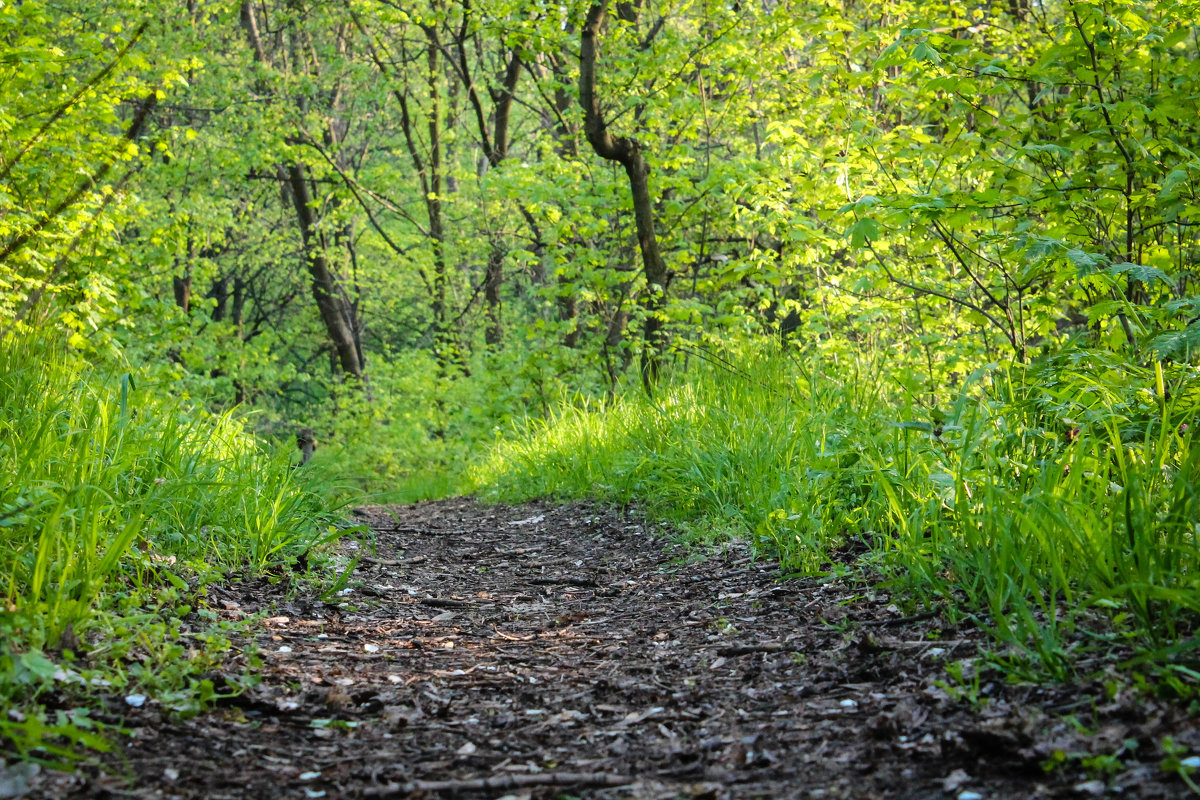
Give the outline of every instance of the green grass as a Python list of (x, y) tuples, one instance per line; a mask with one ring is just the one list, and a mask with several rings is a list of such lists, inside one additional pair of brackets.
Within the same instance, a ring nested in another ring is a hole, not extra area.
[(790, 571), (817, 573), (848, 569), (844, 548), (865, 552), (857, 567), (903, 587), (914, 600), (971, 616), (1004, 643), (1012, 664), (1050, 677), (1068, 677), (1085, 654), (1100, 650), (1155, 669), (1161, 684), (1187, 694), (1197, 686), (1195, 625), (1200, 606), (1200, 456), (1192, 443), (1200, 410), (1200, 378), (1193, 366), (1133, 365), (1111, 354), (1075, 350), (1035, 366), (991, 368), (972, 375), (942, 409), (924, 408), (881, 358), (842, 359), (835, 375), (819, 357), (796, 361), (777, 354), (742, 354), (734, 370), (705, 367), (666, 381), (654, 402), (631, 394), (606, 407), (581, 405), (516, 428), (472, 474), (489, 498), (508, 501), (543, 496), (641, 502), (653, 516), (685, 524), (690, 531), (726, 530), (747, 536)]
[(531, 420), (500, 441), (472, 476), (491, 498), (512, 501), (533, 497), (591, 497), (614, 502), (640, 501), (657, 517), (744, 533), (780, 556), (789, 568), (817, 571), (858, 522), (863, 470), (842, 469), (862, 459), (850, 440), (858, 433), (868, 436), (885, 428), (874, 416), (882, 406), (877, 386), (861, 380), (858, 390), (842, 394), (843, 388), (816, 372), (796, 369), (786, 358), (765, 358), (746, 364), (748, 378), (709, 367), (667, 382), (653, 402), (638, 394), (627, 395), (608, 406), (582, 404), (563, 408), (547, 421)]
[[(142, 691), (172, 707), (187, 708), (212, 689), (189, 677), (205, 667), (221, 647), (221, 635), (194, 631), (191, 656), (181, 644), (181, 622), (205, 582), (237, 568), (261, 571), (290, 559), (322, 537), (323, 499), (304, 485), (304, 470), (292, 471), (285, 454), (266, 453), (230, 415), (214, 416), (139, 388), (134, 374), (95, 371), (53, 344), (9, 338), (0, 343), (0, 626), (0, 704), (14, 711), (0, 720), (0, 743), (26, 757), (69, 758), (76, 745), (102, 746), (86, 716), (88, 695)], [(49, 695), (81, 696), (79, 711), (47, 715), (40, 700)]]

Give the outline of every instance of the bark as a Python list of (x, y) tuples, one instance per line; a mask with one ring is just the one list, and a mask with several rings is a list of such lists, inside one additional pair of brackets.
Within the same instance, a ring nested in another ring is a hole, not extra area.
[(305, 427), (298, 430), (296, 436), (296, 443), (301, 455), (300, 465), (302, 466), (308, 463), (314, 453), (316, 444), (315, 434), (312, 428)]
[[(433, 334), (433, 352), (440, 369), (445, 369), (454, 353), (447, 306), (447, 270), (445, 252), (445, 230), (442, 213), (442, 174), (441, 99), (438, 87), (440, 42), (436, 28), (431, 25), (421, 25), (426, 41), (426, 58), (429, 106), (427, 125), (429, 139), (425, 146), (419, 142), (410, 105), (409, 87), (394, 71), (389, 63), (374, 46), (368, 44), (368, 52), (382, 75), (392, 84), (390, 91), (399, 105), (404, 143), (420, 183), (428, 221), (426, 233), (431, 245), (434, 264), (432, 277), (420, 273), (430, 297)], [(369, 36), (361, 20), (351, 12), (354, 23), (369, 41)], [(372, 217), (372, 223), (386, 240), (386, 235)], [(404, 251), (389, 242), (389, 246), (399, 254)]]
[[(634, 208), (635, 224), (647, 287), (644, 303), (645, 317), (641, 363), (641, 378), (646, 392), (651, 395), (658, 376), (660, 355), (664, 342), (662, 314), (670, 275), (658, 247), (653, 209), (648, 180), (650, 169), (639, 142), (631, 137), (612, 135), (602, 114), (596, 88), (597, 45), (600, 27), (605, 20), (607, 1), (591, 6), (581, 36), (580, 99), (585, 115), (584, 125), (587, 138), (596, 153), (603, 158), (620, 163), (627, 174)], [(621, 4), (622, 15), (631, 13), (629, 4)]]
[(224, 276), (213, 281), (209, 296), (215, 301), (212, 313), (212, 318), (214, 322), (220, 322), (224, 320), (227, 312), (227, 306), (229, 299), (229, 276)]
[(185, 315), (190, 313), (190, 308), (192, 289), (192, 277), (189, 270), (184, 276), (173, 276), (173, 288), (176, 305), (182, 310)]
[(560, 156), (569, 159), (575, 158), (578, 154), (577, 131), (570, 122), (569, 109), (574, 102), (564, 86), (556, 82), (554, 101), (557, 121), (555, 127), (556, 150)]
[(574, 350), (578, 345), (581, 331), (578, 321), (578, 301), (573, 291), (568, 293), (565, 286), (567, 282), (565, 278), (559, 277), (560, 289), (555, 301), (560, 321), (573, 323), (563, 337), (563, 345)]
[[(552, 108), (543, 111), (543, 126), (552, 133), (555, 143), (555, 149), (559, 156), (569, 160), (578, 156), (577, 132), (571, 124), (569, 111), (574, 102), (560, 81), (566, 72), (566, 65), (557, 54), (548, 54), (549, 73), (555, 77), (555, 85)], [(576, 294), (568, 276), (561, 274), (557, 277), (558, 289), (555, 302), (559, 321), (569, 323), (562, 342), (565, 347), (573, 349), (578, 346), (582, 331), (578, 321), (579, 307)], [(539, 244), (537, 282), (545, 282), (545, 271), (541, 267), (544, 254)], [(530, 215), (526, 212), (526, 219), (539, 242), (542, 238)], [(567, 32), (574, 32), (571, 25)]]
[(305, 258), (312, 280), (313, 295), (327, 332), (334, 346), (342, 373), (362, 379), (363, 373), (347, 302), (340, 292), (337, 279), (329, 265), (319, 234), (316, 230), (316, 220), (310, 201), (304, 166), (293, 163), (286, 168), (291, 197), (301, 233)]
[(491, 243), (484, 279), (484, 292), (487, 309), (487, 326), (485, 332), (485, 343), (490, 350), (500, 350), (503, 337), (503, 314), (501, 294), (501, 288), (503, 281), (503, 264), (506, 253), (498, 236), (493, 236)]
[(245, 280), (239, 276), (235, 276), (234, 283), (232, 313), (239, 341), (244, 341), (245, 337), (244, 310), (245, 302)]
[[(180, 259), (176, 259), (177, 267), (182, 266), (181, 274), (173, 276), (172, 280), (174, 296), (176, 304), (186, 315), (190, 314), (193, 289), (193, 276), (196, 253), (194, 240), (191, 229), (191, 223), (189, 219), (185, 250), (181, 265)], [(171, 208), (174, 210), (174, 203)]]
[[(494, 112), (495, 123), (489, 148), (486, 128), (481, 125), (481, 138), (487, 148), (488, 161), (492, 168), (498, 168), (507, 156), (509, 141), (509, 123), (516, 85), (521, 72), (522, 64), (519, 51), (514, 49), (511, 53), (500, 90), (493, 93), (495, 103)], [(503, 241), (499, 234), (493, 233), (490, 243), (489, 255), (485, 278), (485, 298), (488, 310), (488, 323), (484, 341), (491, 350), (500, 350), (503, 338), (503, 315), (501, 291), (503, 280), (503, 265), (506, 253)], [(478, 105), (478, 95), (470, 85), (469, 91), (473, 101)]]
[(441, 102), (438, 82), (440, 78), (439, 60), (440, 44), (434, 26), (423, 26), (428, 40), (426, 51), (430, 108), (427, 119), (428, 145), (427, 185), (425, 195), (430, 237), (433, 248), (434, 264), (432, 309), (434, 324), (434, 354), (440, 366), (445, 367), (454, 357), (452, 336), (449, 326), (447, 300), (447, 269), (445, 247), (446, 238), (442, 209), (443, 176), (442, 169)]
[(257, 63), (264, 65), (268, 62), (262, 41), (252, 3), (248, 0), (244, 0), (240, 8), (241, 23), (247, 35), (249, 41), (254, 51), (254, 58)]

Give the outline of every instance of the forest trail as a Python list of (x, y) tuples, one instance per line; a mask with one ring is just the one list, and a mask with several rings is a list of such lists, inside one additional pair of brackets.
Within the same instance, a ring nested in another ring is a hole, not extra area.
[[(170, 722), (153, 700), (137, 710), (113, 701), (132, 735), (108, 758), (111, 775), (42, 776), (41, 796), (237, 798), (265, 797), (716, 798), (1000, 798), (1101, 796), (1106, 783), (1080, 769), (1080, 753), (1118, 753), (1128, 737), (1144, 742), (1142, 750), (1126, 752), (1107, 790), (1138, 797), (1181, 797), (1187, 788), (1160, 768), (1151, 743), (1169, 733), (1186, 742), (1195, 736), (1185, 715), (1143, 697), (1106, 701), (1099, 684), (1041, 688), (980, 682), (972, 709), (973, 681), (948, 694), (946, 662), (977, 657), (983, 634), (967, 626), (954, 629), (929, 616), (906, 617), (886, 594), (836, 581), (780, 580), (773, 563), (753, 560), (743, 545), (700, 560), (672, 547), (634, 515), (584, 505), (499, 507), (452, 500), (357, 513), (377, 534), (377, 549), (361, 559), (346, 592), (326, 602), (262, 580), (209, 589), (209, 604), (228, 618), (265, 611), (268, 617), (252, 629), (262, 663), (262, 683), (209, 713)], [(235, 641), (232, 668), (245, 664), (252, 642)], [(1040, 766), (1057, 751), (1067, 754), (1064, 767), (1048, 773)], [(1060, 719), (1076, 708), (1079, 727)]]

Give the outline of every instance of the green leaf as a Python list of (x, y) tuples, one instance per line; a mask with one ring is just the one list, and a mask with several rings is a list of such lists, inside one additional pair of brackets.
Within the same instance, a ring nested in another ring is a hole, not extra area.
[(866, 243), (876, 238), (878, 234), (878, 225), (877, 221), (869, 217), (864, 217), (855, 222), (848, 231), (851, 241), (851, 245), (856, 248), (861, 247)]
[(899, 63), (904, 59), (905, 53), (900, 41), (896, 40), (886, 47), (879, 55), (875, 62), (874, 66), (877, 70), (889, 67)]
[(887, 425), (895, 428), (907, 430), (916, 430), (924, 432), (931, 432), (933, 429), (932, 423), (928, 422), (900, 421), (886, 421)]
[(1158, 197), (1161, 199), (1166, 199), (1176, 195), (1180, 186), (1186, 184), (1189, 179), (1188, 173), (1183, 169), (1174, 169), (1164, 177)]
[(1185, 41), (1190, 36), (1192, 29), (1188, 26), (1183, 26), (1173, 31), (1165, 36), (1162, 41), (1163, 45), (1167, 47), (1173, 47)]
[(1165, 333), (1154, 338), (1150, 343), (1149, 347), (1159, 359), (1187, 357), (1200, 352), (1200, 324), (1192, 324), (1182, 330)]
[(879, 198), (873, 195), (867, 194), (857, 200), (853, 205), (855, 209), (870, 209), (877, 205), (881, 202)]
[(940, 54), (931, 45), (926, 42), (920, 42), (912, 49), (912, 56), (915, 60), (929, 62), (936, 64), (940, 64), (942, 60)]
[(1073, 266), (1075, 266), (1081, 276), (1092, 274), (1108, 263), (1108, 258), (1100, 254), (1090, 253), (1077, 248), (1071, 248), (1066, 251), (1066, 256)]
[(1153, 267), (1129, 262), (1122, 262), (1111, 265), (1103, 270), (1106, 274), (1115, 275), (1127, 274), (1130, 278), (1138, 280), (1144, 283), (1151, 283), (1155, 281), (1170, 284), (1170, 279), (1163, 271)]

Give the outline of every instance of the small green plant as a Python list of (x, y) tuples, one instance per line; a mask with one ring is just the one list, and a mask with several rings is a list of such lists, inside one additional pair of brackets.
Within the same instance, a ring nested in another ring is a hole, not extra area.
[(724, 618), (719, 618), (711, 622), (713, 629), (722, 635), (729, 636), (734, 636), (738, 634), (738, 630), (734, 624), (729, 620)]
[(943, 690), (952, 700), (970, 705), (973, 711), (978, 711), (986, 705), (987, 699), (982, 693), (981, 669), (975, 661), (957, 660), (945, 664), (947, 679), (935, 681), (935, 686)]
[(1164, 757), (1160, 763), (1160, 767), (1163, 771), (1177, 774), (1193, 794), (1200, 795), (1200, 786), (1192, 776), (1200, 769), (1200, 757), (1186, 755), (1186, 748), (1176, 743), (1172, 737), (1164, 737), (1161, 743), (1161, 747)]
[(1098, 754), (1082, 758), (1080, 763), (1090, 776), (1104, 778), (1112, 777), (1124, 770), (1125, 765), (1119, 754)]

